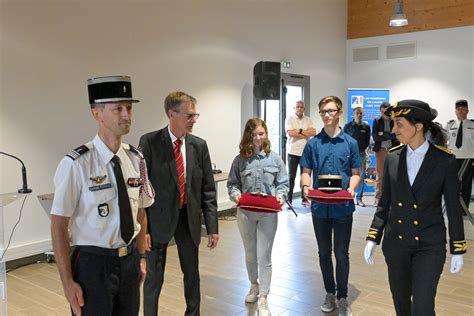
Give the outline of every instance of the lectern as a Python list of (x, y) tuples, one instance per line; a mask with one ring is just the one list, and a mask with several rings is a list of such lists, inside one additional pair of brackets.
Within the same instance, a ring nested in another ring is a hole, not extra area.
[(3, 208), (9, 204), (20, 198), (26, 194), (14, 193), (7, 193), (5, 194), (0, 194), (0, 315), (7, 315), (7, 290), (6, 277), (5, 258), (2, 259), (1, 256), (3, 256), (5, 250), (4, 227), (4, 223)]

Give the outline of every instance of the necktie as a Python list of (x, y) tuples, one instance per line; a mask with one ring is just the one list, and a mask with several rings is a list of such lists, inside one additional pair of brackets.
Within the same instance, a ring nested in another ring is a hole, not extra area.
[(179, 199), (180, 203), (180, 209), (183, 207), (185, 198), (185, 184), (184, 167), (184, 163), (183, 158), (180, 147), (182, 142), (179, 138), (174, 143), (175, 147), (174, 148), (174, 153), (176, 164), (177, 171), (179, 182), (179, 189), (180, 195)]
[(461, 147), (462, 147), (463, 129), (463, 123), (461, 120), (457, 134), (456, 142), (455, 144), (458, 149)]
[(128, 244), (133, 236), (134, 232), (132, 213), (130, 202), (125, 183), (122, 171), (120, 164), (120, 160), (118, 156), (115, 156), (112, 158), (114, 174), (116, 179), (118, 195), (118, 199), (120, 212), (120, 226), (122, 239)]

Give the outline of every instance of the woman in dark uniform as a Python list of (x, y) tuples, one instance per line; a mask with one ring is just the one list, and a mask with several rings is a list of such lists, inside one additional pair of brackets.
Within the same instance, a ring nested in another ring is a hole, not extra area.
[(394, 121), (393, 131), (402, 144), (391, 151), (386, 158), (384, 168), (383, 193), (380, 200), (368, 234), (364, 255), (368, 264), (373, 264), (375, 247), (381, 241), (383, 232), (385, 234), (382, 249), (387, 264), (390, 287), (397, 315), (436, 315), (434, 310), (436, 290), (446, 258), (446, 228), (442, 211), (442, 197), (444, 197), (449, 225), (451, 264), (451, 273), (459, 272), (463, 264), (462, 254), (466, 253), (461, 204), (460, 206), (459, 184), (455, 157), (446, 149), (427, 140), (426, 133), (430, 133), (430, 140), (443, 139), (441, 129), (433, 121), (437, 112), (424, 102), (416, 100), (404, 100), (386, 110)]

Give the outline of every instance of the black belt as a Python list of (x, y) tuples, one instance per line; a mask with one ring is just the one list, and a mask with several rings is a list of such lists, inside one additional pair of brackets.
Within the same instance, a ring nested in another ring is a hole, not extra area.
[(123, 257), (128, 255), (131, 254), (136, 247), (136, 244), (134, 240), (130, 245), (118, 248), (113, 249), (107, 248), (103, 248), (95, 246), (77, 246), (78, 249), (85, 252), (100, 255), (104, 255), (118, 257)]

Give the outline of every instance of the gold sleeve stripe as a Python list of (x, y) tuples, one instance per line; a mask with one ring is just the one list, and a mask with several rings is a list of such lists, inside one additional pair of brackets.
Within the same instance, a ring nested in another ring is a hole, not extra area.
[(467, 244), (466, 240), (463, 240), (459, 241), (453, 241), (453, 244), (454, 252), (466, 252), (467, 250)]
[(465, 244), (454, 244), (454, 252), (465, 252), (467, 249), (467, 243), (463, 243)]
[(369, 232), (367, 236), (369, 238), (376, 239), (377, 238), (377, 234), (375, 233)]

